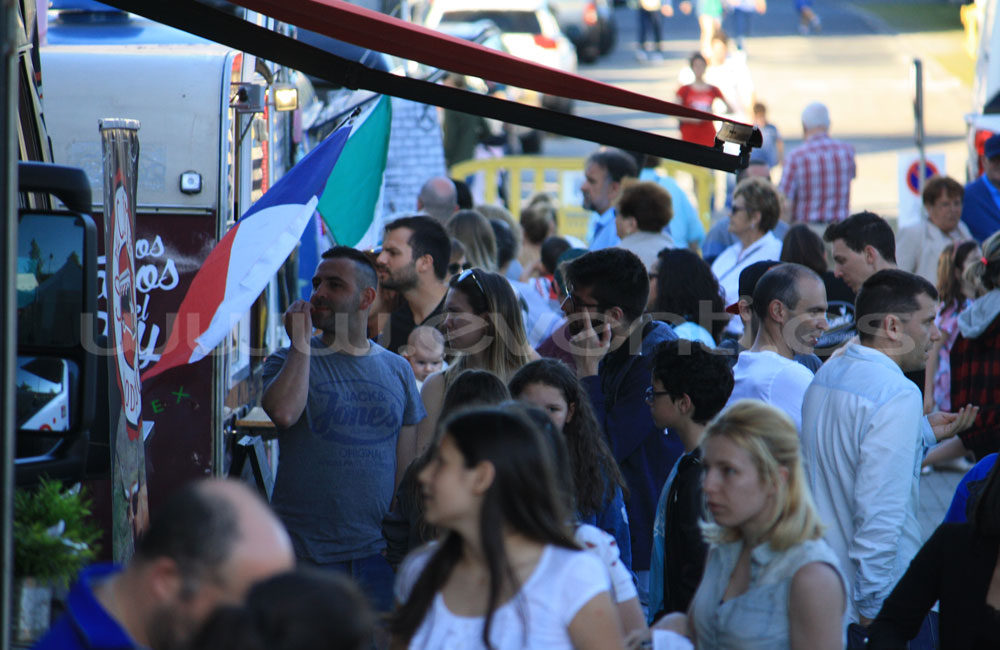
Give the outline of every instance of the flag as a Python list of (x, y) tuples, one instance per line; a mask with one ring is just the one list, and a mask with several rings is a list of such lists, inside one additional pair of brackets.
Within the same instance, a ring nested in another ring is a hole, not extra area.
[(194, 277), (183, 299), (159, 361), (142, 375), (144, 382), (173, 367), (195, 362), (203, 358), (229, 334), (241, 315), (249, 309), (273, 276), (295, 248), (314, 213), (334, 170), (344, 166), (341, 162), (351, 128), (346, 125), (333, 133), (276, 182), (223, 237), (210, 253)]
[(319, 202), (318, 210), (336, 243), (361, 249), (371, 248), (379, 242), (382, 230), (380, 205), (381, 193), (388, 152), (391, 117), (391, 98), (383, 95), (356, 120), (351, 135), (341, 155), (342, 162), (330, 174)]

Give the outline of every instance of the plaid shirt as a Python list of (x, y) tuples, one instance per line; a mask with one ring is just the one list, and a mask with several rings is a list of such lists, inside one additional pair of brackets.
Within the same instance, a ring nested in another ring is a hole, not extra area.
[(779, 190), (787, 197), (793, 222), (816, 222), (829, 223), (847, 218), (849, 211), (850, 185), (856, 171), (853, 146), (831, 138), (826, 133), (810, 136), (800, 147), (790, 152), (786, 158)]
[(979, 405), (981, 409), (972, 427), (959, 434), (965, 447), (974, 452), (977, 460), (989, 453), (1000, 451), (1000, 372), (1000, 318), (995, 318), (985, 331), (976, 338), (968, 339), (960, 334), (952, 347), (951, 356), (951, 404), (954, 411), (967, 404)]

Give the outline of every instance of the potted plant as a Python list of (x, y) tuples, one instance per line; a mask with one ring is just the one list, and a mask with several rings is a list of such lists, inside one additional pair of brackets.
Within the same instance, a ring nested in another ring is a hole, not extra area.
[(79, 484), (65, 489), (60, 481), (44, 479), (35, 488), (19, 488), (15, 494), (14, 508), (15, 642), (26, 643), (38, 639), (49, 627), (53, 588), (65, 588), (78, 572), (96, 557), (101, 530), (91, 518), (91, 501)]

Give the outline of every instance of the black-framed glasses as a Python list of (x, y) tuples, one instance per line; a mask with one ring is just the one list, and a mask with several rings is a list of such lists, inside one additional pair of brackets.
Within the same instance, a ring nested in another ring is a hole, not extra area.
[(652, 386), (648, 386), (644, 393), (644, 400), (647, 405), (652, 405), (657, 397), (670, 394), (666, 391), (656, 391)]
[(471, 277), (475, 285), (479, 290), (483, 297), (486, 298), (487, 294), (476, 273), (477, 269), (473, 267), (465, 270), (454, 279), (452, 286), (456, 286)]
[(467, 262), (460, 264), (456, 262), (450, 264), (448, 268), (449, 275), (455, 275), (461, 272), (461, 271), (471, 269), (472, 267), (471, 263)]

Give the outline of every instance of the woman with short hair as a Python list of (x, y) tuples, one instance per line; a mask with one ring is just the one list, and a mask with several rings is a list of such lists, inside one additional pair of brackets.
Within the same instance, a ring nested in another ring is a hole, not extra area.
[[(757, 261), (779, 259), (782, 249), (782, 243), (772, 232), (779, 219), (781, 208), (780, 194), (770, 181), (760, 178), (746, 178), (737, 185), (734, 192), (728, 229), (738, 240), (724, 250), (713, 262), (711, 268), (724, 292), (725, 304), (730, 305), (739, 301), (739, 275), (744, 268)], [(733, 317), (727, 329), (735, 335), (741, 334), (744, 326), (738, 317)]]

